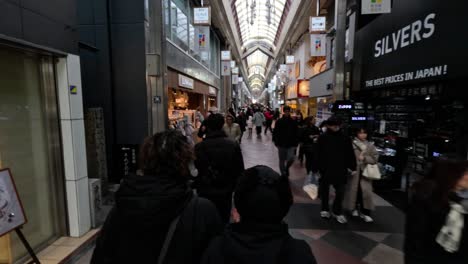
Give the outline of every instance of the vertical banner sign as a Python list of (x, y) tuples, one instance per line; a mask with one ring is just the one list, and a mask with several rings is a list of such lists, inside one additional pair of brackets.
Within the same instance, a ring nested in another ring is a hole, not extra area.
[(196, 42), (195, 44), (198, 51), (202, 60), (206, 61), (209, 60), (210, 42), (210, 27), (204, 26), (199, 26), (195, 28), (196, 36)]
[(221, 76), (230, 76), (231, 74), (231, 69), (230, 65), (231, 66), (230, 62), (226, 61), (222, 61), (221, 66), (222, 67), (221, 72)]
[(194, 8), (194, 25), (203, 25), (207, 26), (211, 25), (211, 11), (210, 7), (203, 7), (199, 8)]
[(365, 15), (366, 14), (376, 14), (391, 13), (391, 0), (362, 0), (362, 5), (361, 14)]
[(232, 85), (237, 85), (239, 80), (238, 77), (239, 79), (238, 75), (232, 75)]
[(326, 34), (311, 34), (311, 56), (314, 57), (319, 57), (326, 56)]

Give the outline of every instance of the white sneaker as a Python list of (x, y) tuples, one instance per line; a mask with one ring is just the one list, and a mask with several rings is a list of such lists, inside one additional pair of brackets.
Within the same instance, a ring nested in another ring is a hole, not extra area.
[(359, 212), (357, 210), (353, 210), (352, 212), (352, 216), (355, 217), (359, 217)]
[(335, 216), (338, 223), (342, 224), (346, 224), (348, 222), (346, 217), (343, 215), (339, 215)]
[(374, 222), (373, 218), (370, 218), (372, 217), (366, 215), (362, 215), (361, 218), (365, 221), (363, 222), (370, 223)]
[(308, 185), (303, 186), (303, 190), (307, 193), (312, 200), (314, 200), (316, 199), (318, 194), (318, 190), (317, 185), (312, 184), (308, 184)]
[(323, 218), (328, 218), (326, 219), (330, 218), (331, 215), (330, 212), (326, 211), (321, 211), (320, 216)]

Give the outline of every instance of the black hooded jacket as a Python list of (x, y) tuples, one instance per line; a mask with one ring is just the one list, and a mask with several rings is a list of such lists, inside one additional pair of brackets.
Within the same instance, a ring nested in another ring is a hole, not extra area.
[(317, 157), (317, 163), (319, 167), (319, 170), (322, 176), (321, 181), (331, 184), (342, 184), (346, 183), (348, 174), (347, 170), (356, 171), (356, 159), (351, 139), (344, 135), (341, 131), (335, 132), (328, 130), (325, 134), (321, 135), (318, 140)]
[(312, 254), (310, 246), (304, 241), (293, 239), (288, 232), (288, 227), (286, 224), (278, 225), (269, 225), (263, 224), (259, 225), (245, 224), (240, 223), (231, 225), (225, 232), (223, 236), (218, 237), (213, 240), (205, 254), (201, 263), (204, 264), (255, 264), (259, 263), (270, 264), (284, 264), (288, 263), (301, 264), (315, 264), (316, 260)]
[(91, 263), (95, 264), (142, 263), (156, 263), (170, 224), (176, 216), (181, 215), (164, 262), (174, 264), (181, 263), (199, 263), (200, 259), (210, 240), (223, 228), (216, 209), (210, 201), (193, 196), (192, 192), (185, 183), (175, 183), (170, 177), (140, 176), (131, 176), (123, 181), (119, 190), (116, 195), (116, 205), (109, 214), (98, 238)]

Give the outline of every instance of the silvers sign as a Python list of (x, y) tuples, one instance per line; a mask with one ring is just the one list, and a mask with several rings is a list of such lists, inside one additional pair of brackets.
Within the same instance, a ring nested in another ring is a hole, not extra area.
[[(436, 0), (393, 0), (392, 13), (381, 15), (357, 32), (356, 37), (353, 76), (353, 83), (354, 87), (373, 88), (401, 85), (419, 84), (425, 82), (460, 79), (467, 78), (466, 63), (468, 59), (468, 50), (462, 36), (468, 36), (468, 28), (459, 24), (466, 18), (464, 10), (468, 10), (468, 1), (457, 1), (457, 5), (448, 5), (442, 1)], [(459, 25), (456, 29), (454, 32), (454, 25)]]
[(425, 39), (430, 38), (434, 33), (436, 28), (435, 21), (436, 15), (435, 13), (431, 13), (421, 20), (417, 20), (411, 24), (406, 26), (391, 34), (386, 36), (379, 40), (375, 42), (375, 51), (374, 55), (376, 58), (384, 55), (398, 50), (398, 49), (407, 47)]

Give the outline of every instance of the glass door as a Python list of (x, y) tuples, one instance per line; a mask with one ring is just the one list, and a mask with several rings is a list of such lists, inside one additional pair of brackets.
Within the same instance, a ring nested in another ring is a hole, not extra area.
[[(64, 181), (61, 159), (59, 126), (53, 57), (44, 56), (24, 51), (0, 46), (0, 101), (0, 167), (11, 169), (28, 221), (24, 227), (23, 232), (33, 248), (41, 248), (65, 233), (66, 216), (64, 202)], [(26, 251), (15, 234), (11, 234), (11, 251), (14, 262), (26, 255)]]

